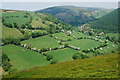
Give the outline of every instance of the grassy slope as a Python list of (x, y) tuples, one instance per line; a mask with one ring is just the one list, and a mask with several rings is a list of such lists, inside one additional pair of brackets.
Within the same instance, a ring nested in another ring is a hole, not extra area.
[[(20, 11), (22, 12), (18, 12), (8, 13), (3, 13), (2, 16), (3, 14), (3, 18), (5, 21), (3, 22), (8, 23), (15, 23), (20, 26), (23, 24), (25, 24), (29, 23), (30, 19), (29, 15), (25, 14), (27, 13)], [(28, 17), (29, 18), (24, 18), (26, 17), (23, 17), (27, 15)], [(8, 18), (5, 17), (10, 17)], [(18, 17), (17, 18), (17, 16), (18, 16)]]
[(91, 77), (90, 78), (94, 77), (109, 78), (114, 78), (118, 77), (118, 54), (116, 53), (111, 53), (113, 54), (108, 54), (100, 56), (84, 59), (80, 59), (68, 62), (60, 63), (56, 64), (43, 67), (38, 68), (34, 68), (30, 70), (23, 71), (15, 73), (14, 73), (3, 77), (10, 78), (87, 78)]
[(58, 62), (63, 62), (73, 60), (72, 58), (73, 54), (79, 52), (76, 50), (72, 50), (74, 49), (65, 48), (67, 49), (63, 49), (51, 51), (46, 52), (46, 54), (52, 54), (53, 56), (53, 60), (56, 60)]
[(74, 32), (70, 34), (72, 35), (70, 36), (75, 36), (77, 38), (83, 37), (87, 37), (89, 36), (79, 32)]
[(57, 40), (55, 40), (55, 39), (48, 36), (42, 36), (44, 37), (40, 37), (27, 40), (21, 42), (22, 44), (26, 44), (28, 46), (32, 47), (36, 47), (37, 49), (46, 48), (52, 48), (59, 47), (59, 44), (57, 44)]
[(64, 33), (60, 32), (62, 33), (56, 33), (51, 35), (58, 37), (56, 38), (60, 39), (65, 39), (63, 40), (74, 39), (72, 37), (68, 36)]
[(89, 39), (83, 39), (79, 40), (75, 40), (67, 42), (66, 43), (68, 44), (76, 47), (80, 47), (82, 49), (88, 49), (100, 46), (102, 43), (103, 45), (103, 43)]
[(108, 33), (104, 35), (103, 36), (107, 37), (105, 36), (109, 36), (111, 38), (115, 38), (113, 39), (118, 40), (120, 35), (119, 33)]
[(5, 39), (3, 38), (13, 37), (14, 38), (23, 37), (23, 34), (15, 28), (11, 28), (5, 27), (3, 24), (2, 29), (2, 38)]
[(13, 68), (19, 70), (17, 71), (22, 70), (28, 69), (39, 66), (44, 66), (49, 64), (50, 63), (46, 60), (45, 56), (42, 55), (36, 52), (26, 49), (25, 48), (13, 45), (7, 45), (2, 47), (3, 53), (4, 53), (8, 56), (10, 60), (12, 65), (13, 65)]
[(30, 24), (34, 27), (38, 27), (49, 28), (49, 26), (42, 23), (43, 20), (39, 17), (42, 16), (44, 16), (44, 14), (37, 14), (30, 12), (32, 13), (28, 13), (32, 16), (32, 22)]

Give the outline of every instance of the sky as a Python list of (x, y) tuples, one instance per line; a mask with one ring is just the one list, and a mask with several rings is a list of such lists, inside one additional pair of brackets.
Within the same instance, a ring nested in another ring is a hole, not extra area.
[(81, 0), (83, 1), (79, 0), (75, 0), (74, 1), (72, 0), (68, 0), (70, 1), (66, 0), (62, 1), (64, 0), (23, 0), (25, 1), (21, 0), (2, 0), (1, 8), (4, 9), (8, 9), (19, 10), (23, 10), (32, 11), (44, 9), (49, 7), (58, 6), (71, 6), (86, 7), (91, 7), (106, 8), (110, 9), (117, 8), (118, 8), (118, 0), (108, 0), (110, 1), (106, 0), (103, 0), (103, 3), (102, 0), (88, 0), (90, 1), (86, 0)]
[(0, 0), (3, 2), (119, 2), (119, 0)]

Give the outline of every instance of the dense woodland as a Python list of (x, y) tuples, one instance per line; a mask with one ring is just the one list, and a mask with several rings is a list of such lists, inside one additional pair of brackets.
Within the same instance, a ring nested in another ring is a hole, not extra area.
[(120, 21), (118, 17), (120, 13), (118, 12), (120, 12), (120, 8), (119, 8), (114, 11), (102, 17), (97, 20), (94, 21), (90, 23), (90, 27), (94, 28), (95, 29), (106, 30), (108, 32), (119, 32), (119, 28), (120, 24), (119, 21)]

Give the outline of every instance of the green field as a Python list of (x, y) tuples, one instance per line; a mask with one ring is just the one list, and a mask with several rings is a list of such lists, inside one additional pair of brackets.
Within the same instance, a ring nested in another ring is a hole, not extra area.
[(18, 38), (23, 37), (23, 35), (20, 31), (15, 28), (11, 28), (5, 27), (3, 24), (2, 27), (2, 37), (3, 39), (8, 38), (12, 38), (10, 37), (14, 38)]
[(45, 24), (42, 23), (43, 20), (40, 18), (41, 14), (30, 13), (32, 17), (32, 22), (30, 23), (32, 27), (36, 27), (49, 28), (49, 26)]
[(48, 35), (46, 36), (40, 37), (27, 40), (20, 42), (23, 44), (25, 44), (30, 47), (34, 47), (38, 49), (47, 48), (54, 48), (59, 47), (59, 43), (58, 45), (57, 40), (53, 39), (55, 38), (49, 37)]
[(79, 51), (72, 49), (67, 48), (63, 49), (57, 50), (45, 52), (44, 54), (52, 54), (53, 56), (53, 60), (56, 60), (58, 62), (63, 62), (73, 60), (72, 55), (73, 57), (73, 54), (78, 52)]
[(60, 32), (62, 33), (56, 33), (51, 35), (58, 37), (56, 38), (64, 40), (74, 39), (70, 36), (65, 35), (67, 34)]
[(120, 34), (116, 33), (109, 33), (104, 35), (102, 35), (106, 37), (107, 36), (111, 37), (110, 38), (110, 39), (115, 38), (113, 39), (118, 40), (120, 35)]
[(30, 35), (35, 32), (43, 33), (47, 33), (47, 31), (45, 30), (33, 30), (27, 29), (21, 29), (26, 32), (24, 33), (30, 34)]
[[(45, 67), (35, 68), (34, 68), (30, 70), (28, 70), (24, 72), (20, 71), (22, 72), (18, 72), (8, 75), (4, 76), (4, 78), (92, 78), (89, 80), (93, 80), (93, 78), (108, 78), (108, 79), (110, 78), (114, 79), (112, 78), (116, 78), (120, 77), (118, 75), (118, 55), (117, 53), (113, 53), (111, 54), (107, 54), (100, 56), (94, 57), (83, 59), (74, 60), (69, 62), (60, 63), (52, 65), (49, 65)], [(96, 80), (98, 79), (94, 79)]]
[(46, 57), (41, 54), (38, 53), (31, 50), (25, 49), (25, 48), (13, 45), (7, 45), (2, 47), (3, 53), (7, 55), (9, 57), (10, 61), (13, 66), (13, 69), (17, 69), (17, 71), (29, 69), (35, 67), (44, 66), (49, 64), (49, 63), (46, 59)]
[(82, 39), (80, 40), (76, 40), (65, 42), (66, 43), (69, 45), (73, 46), (78, 47), (85, 50), (85, 49), (89, 49), (92, 48), (97, 47), (103, 44), (103, 43), (89, 39)]
[(86, 37), (87, 37), (89, 36), (79, 32), (73, 32), (72, 31), (71, 36), (75, 36), (75, 38)]
[[(8, 13), (4, 13), (2, 14), (4, 21), (3, 23), (7, 24), (11, 24), (15, 23), (19, 26), (23, 25), (24, 24), (25, 25), (29, 23), (30, 21), (31, 20), (29, 15), (27, 14), (25, 13), (27, 12), (24, 12), (20, 11), (22, 12), (18, 12)], [(28, 17), (25, 17), (26, 16)]]
[(118, 52), (118, 48), (119, 48), (118, 44), (113, 44), (113, 43), (109, 41), (108, 43), (108, 47), (104, 47), (103, 50), (100, 50), (106, 53), (111, 53), (111, 51), (113, 51)]

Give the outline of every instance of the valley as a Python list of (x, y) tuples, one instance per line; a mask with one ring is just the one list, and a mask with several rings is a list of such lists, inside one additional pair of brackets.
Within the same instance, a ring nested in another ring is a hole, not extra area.
[[(112, 19), (114, 18), (108, 16), (113, 15), (117, 16), (116, 15), (116, 11), (120, 10), (118, 9), (117, 9), (113, 11), (109, 10), (105, 11), (107, 9), (86, 8), (82, 8), (83, 10), (85, 9), (88, 11), (87, 13), (80, 13), (87, 15), (89, 11), (91, 13), (93, 13), (98, 11), (100, 12), (95, 15), (91, 14), (88, 18), (93, 18), (94, 16), (94, 19), (90, 19), (86, 18), (85, 22), (77, 21), (82, 23), (78, 23), (77, 27), (74, 26), (68, 23), (63, 21), (63, 22), (50, 14), (47, 13), (43, 11), (40, 13), (31, 11), (21, 11), (3, 10), (2, 17), (2, 42), (1, 46), (2, 50), (2, 64), (1, 66), (6, 74), (3, 74), (3, 78), (101, 78), (99, 77), (106, 78), (114, 78), (118, 77), (117, 72), (118, 66), (117, 58), (120, 51), (118, 47), (119, 47), (120, 42), (120, 38), (118, 37), (119, 33), (116, 29), (116, 24), (113, 19), (110, 23), (106, 21), (105, 25), (112, 25), (108, 28), (105, 29), (101, 27), (105, 27), (100, 24), (100, 29), (97, 23), (98, 23), (104, 19), (106, 19), (106, 16)], [(74, 11), (79, 10), (79, 8), (74, 9), (74, 7), (65, 7), (64, 6), (65, 10), (69, 8)], [(59, 7), (63, 13), (64, 11), (63, 7)], [(113, 27), (115, 29), (112, 31)]]

